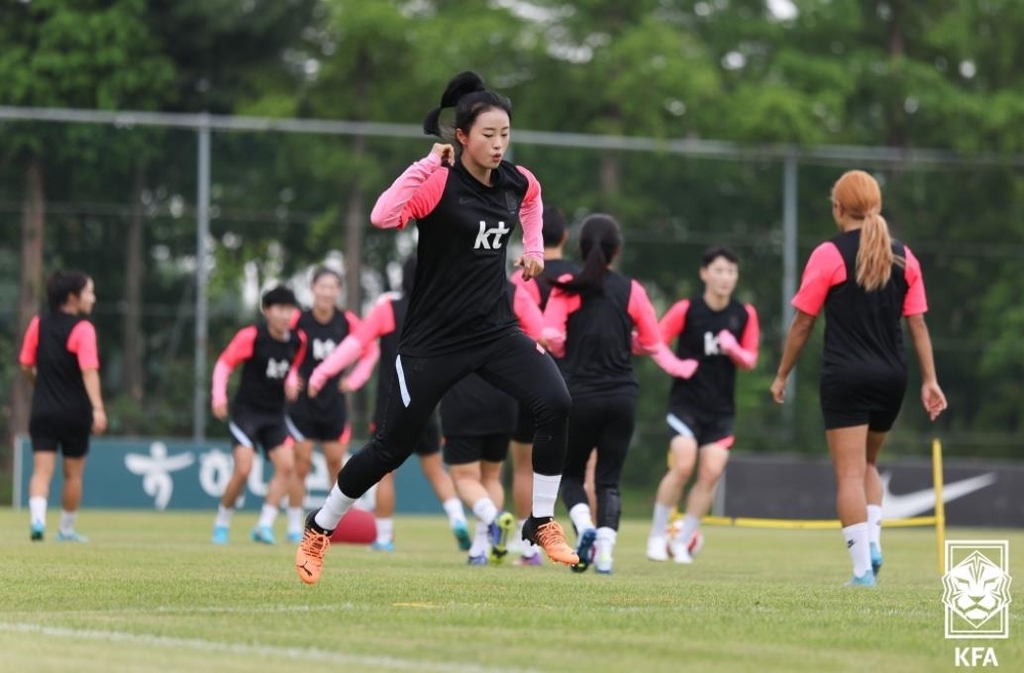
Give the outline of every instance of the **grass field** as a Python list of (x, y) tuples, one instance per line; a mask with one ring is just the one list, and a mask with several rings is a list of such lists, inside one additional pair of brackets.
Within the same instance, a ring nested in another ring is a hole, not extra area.
[[(320, 585), (307, 588), (294, 575), (291, 545), (257, 546), (246, 539), (251, 516), (237, 516), (231, 545), (216, 549), (207, 542), (213, 514), (84, 512), (79, 527), (92, 538), (87, 546), (52, 542), (30, 543), (26, 513), (2, 509), (0, 515), (0, 670), (7, 671), (339, 671), (845, 671), (937, 671), (954, 669), (954, 646), (993, 646), (1002, 670), (1024, 670), (1023, 592), (1019, 582), (1012, 590), (1010, 640), (949, 642), (943, 639), (943, 609), (933, 533), (928, 530), (888, 530), (884, 539), (886, 562), (878, 589), (844, 589), (849, 566), (837, 531), (706, 529), (707, 546), (692, 567), (650, 563), (643, 557), (647, 523), (629, 520), (622, 529), (613, 576), (574, 575), (562, 567), (467, 567), (440, 517), (410, 517), (397, 520), (397, 553), (377, 555), (361, 547), (333, 546)], [(952, 530), (950, 538), (1010, 539), (1011, 575), (1024, 579), (1024, 566), (1013, 552), (1024, 548), (1024, 531)]]

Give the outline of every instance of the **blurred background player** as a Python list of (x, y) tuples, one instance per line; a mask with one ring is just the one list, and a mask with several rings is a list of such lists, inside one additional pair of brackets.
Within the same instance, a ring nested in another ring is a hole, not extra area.
[[(533, 417), (528, 407), (519, 404), (517, 412), (517, 420), (510, 446), (512, 469), (512, 490), (514, 511), (517, 518), (517, 530), (509, 549), (521, 552), (521, 556), (515, 563), (523, 565), (538, 565), (541, 561), (538, 547), (521, 539), (522, 526), (530, 512), (532, 493), (532, 443), (535, 430)], [(560, 208), (545, 203), (543, 211), (543, 237), (545, 268), (544, 273), (537, 279), (525, 280), (521, 271), (515, 272), (510, 280), (543, 311), (546, 305), (552, 289), (551, 281), (563, 275), (576, 273), (579, 269), (576, 264), (564, 258), (564, 249), (568, 236), (565, 216)], [(593, 471), (596, 455), (587, 464), (587, 477), (584, 486), (593, 507), (594, 503)], [(561, 368), (561, 362), (556, 358), (555, 363)]]
[(57, 537), (59, 541), (87, 542), (87, 538), (75, 531), (75, 523), (82, 497), (82, 480), (91, 431), (100, 435), (106, 430), (107, 422), (101, 393), (96, 333), (93, 325), (85, 316), (90, 315), (96, 300), (93, 280), (81, 270), (61, 270), (52, 274), (47, 281), (48, 313), (32, 318), (25, 333), (19, 360), (24, 373), (34, 385), (29, 426), (33, 455), (33, 467), (29, 487), (30, 537), (34, 542), (44, 539), (49, 489), (55, 469), (58, 447), (63, 457), (63, 476), (62, 511)]
[[(691, 363), (690, 376), (678, 376), (672, 383), (667, 421), (671, 431), (669, 468), (658, 487), (646, 557), (654, 561), (667, 561), (670, 552), (676, 563), (692, 563), (690, 544), (699, 527), (701, 518), (709, 511), (717, 484), (726, 467), (733, 440), (736, 368), (751, 370), (757, 365), (759, 330), (757, 313), (752, 305), (739, 303), (731, 297), (738, 281), (738, 258), (728, 247), (712, 247), (703, 252), (700, 275), (705, 287), (702, 295), (679, 301), (665, 314), (660, 323), (662, 337), (667, 344), (678, 337), (676, 354)], [(696, 479), (689, 492), (684, 519), (679, 533), (670, 539), (666, 533), (672, 510), (677, 504), (698, 460), (699, 464)]]
[(937, 380), (930, 337), (924, 318), (928, 306), (920, 264), (906, 245), (892, 238), (881, 212), (882, 203), (879, 185), (872, 176), (860, 170), (843, 174), (832, 189), (832, 216), (841, 233), (814, 249), (807, 263), (799, 290), (791, 302), (797, 310), (787, 336), (783, 356), (771, 391), (776, 402), (783, 403), (787, 378), (795, 365), (822, 308), (826, 318), (820, 397), (828, 444), (836, 475), (838, 512), (854, 572), (848, 585), (873, 587), (882, 564), (880, 533), (883, 486), (877, 468), (877, 457), (899, 413), (907, 385), (907, 366), (900, 319), (905, 317), (922, 373), (921, 401), (932, 421), (948, 406)]
[(380, 354), (375, 341), (368, 346), (358, 366), (345, 379), (339, 373), (326, 382), (320, 394), (314, 399), (309, 398), (305, 383), (317, 365), (360, 324), (358, 317), (350, 311), (341, 311), (337, 307), (342, 285), (340, 274), (330, 269), (321, 267), (314, 271), (311, 284), (313, 304), (311, 309), (295, 312), (290, 327), (305, 335), (305, 354), (294, 376), (288, 376), (286, 393), (290, 403), (287, 409), (286, 422), (294, 442), (294, 476), (289, 491), (289, 506), (287, 514), (287, 534), (289, 542), (300, 542), (302, 535), (306, 479), (310, 471), (314, 443), (320, 444), (332, 480), (340, 470), (351, 432), (345, 394), (361, 387), (370, 376)]
[[(416, 259), (415, 254), (406, 259), (402, 268), (402, 293), (384, 293), (369, 312), (359, 329), (349, 335), (354, 349), (340, 349), (325, 360), (310, 376), (311, 390), (320, 391), (330, 379), (352, 362), (356, 354), (366, 351), (380, 340), (380, 356), (374, 417), (369, 431), (375, 434), (383, 419), (388, 399), (390, 381), (394, 377), (399, 341), (406, 315), (415, 275)], [(451, 478), (442, 464), (440, 434), (436, 414), (431, 414), (424, 432), (415, 445), (413, 452), (419, 457), (422, 470), (447, 514), (450, 526), (462, 551), (470, 549), (470, 538), (464, 512)], [(378, 482), (375, 492), (375, 514), (377, 529), (377, 538), (371, 547), (376, 551), (394, 551), (394, 525), (393, 518), (396, 500), (393, 472), (389, 472)]]
[[(641, 283), (609, 269), (624, 244), (619, 223), (609, 215), (595, 214), (585, 218), (580, 233), (579, 248), (585, 266), (579, 273), (558, 278), (544, 313), (545, 331), (552, 353), (563, 359), (562, 367), (574, 403), (570, 414), (567, 454), (562, 483), (562, 497), (577, 533), (579, 562), (572, 569), (581, 573), (589, 567), (596, 540), (595, 571), (610, 575), (621, 512), (619, 482), (634, 428), (639, 385), (632, 364), (634, 326), (637, 332), (637, 352), (651, 355), (660, 367), (675, 377), (691, 372), (692, 364), (680, 360), (663, 344), (655, 312)], [(583, 487), (586, 464), (596, 448), (595, 486), (597, 499), (596, 518)]]
[[(293, 292), (286, 287), (278, 286), (264, 293), (261, 303), (265, 322), (241, 328), (218, 359), (214, 369), (211, 396), (213, 415), (220, 420), (229, 419), (229, 429), (235, 443), (233, 449), (233, 472), (225, 488), (214, 524), (212, 539), (214, 544), (228, 544), (231, 519), (237, 500), (244, 490), (257, 446), (261, 447), (274, 470), (256, 527), (251, 532), (252, 541), (267, 544), (275, 544), (273, 526), (281, 501), (288, 491), (293, 477), (294, 459), (285, 418), (285, 382), (290, 370), (296, 368), (304, 355), (305, 344), (300, 333), (289, 328), (298, 303)], [(243, 364), (241, 379), (229, 411), (227, 393), (228, 381), (233, 370)]]
[[(509, 539), (515, 525), (513, 514), (504, 511), (504, 490), (501, 480), (503, 463), (508, 453), (510, 439), (516, 423), (517, 407), (516, 401), (474, 373), (453, 385), (443, 398), (440, 406), (442, 429), (445, 438), (443, 454), (460, 497), (477, 517), (476, 529), (468, 560), (470, 565), (483, 565), (502, 562), (507, 553)], [(536, 341), (542, 338), (543, 325), (542, 314), (532, 299), (519, 287), (510, 282), (507, 286), (513, 310), (524, 332)], [(531, 544), (534, 554), (526, 557), (528, 565), (537, 565), (541, 560), (536, 546)]]

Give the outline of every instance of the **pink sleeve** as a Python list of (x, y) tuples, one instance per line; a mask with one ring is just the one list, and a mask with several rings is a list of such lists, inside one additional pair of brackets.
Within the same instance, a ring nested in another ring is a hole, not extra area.
[(298, 370), (305, 357), (308, 345), (308, 335), (303, 331), (298, 329), (297, 334), (300, 341), (300, 345), (292, 362), (287, 379), (288, 382), (293, 382), (297, 383), (298, 379)]
[(373, 341), (365, 346), (359, 359), (356, 365), (346, 378), (349, 385), (354, 390), (362, 387), (370, 377), (380, 358), (380, 348), (377, 342)]
[(903, 316), (919, 315), (926, 313), (928, 309), (924, 282), (920, 264), (909, 248), (904, 246), (906, 258), (905, 278), (908, 284), (908, 289), (904, 299), (903, 310)]
[(257, 326), (250, 325), (238, 331), (229, 344), (217, 360), (222, 361), (229, 366), (232, 370), (242, 362), (252, 357), (254, 349), (255, 340), (257, 335)]
[(748, 321), (740, 340), (740, 346), (745, 350), (756, 354), (759, 346), (760, 332), (758, 315), (753, 305), (747, 303), (745, 306), (748, 316)]
[(227, 403), (227, 385), (232, 371), (242, 362), (252, 357), (257, 330), (256, 326), (249, 326), (239, 331), (219, 357), (215, 365), (212, 378), (211, 397), (213, 404)]
[(518, 270), (511, 276), (510, 280), (519, 290), (524, 291), (527, 295), (535, 304), (539, 306), (541, 302), (540, 290), (536, 280), (527, 281), (523, 279), (522, 270)]
[[(364, 344), (361, 354), (354, 368), (349, 373), (346, 380), (352, 389), (360, 389), (370, 377), (379, 359), (380, 349), (375, 338)], [(345, 315), (349, 325), (349, 333), (351, 334), (360, 330), (362, 323), (359, 317), (350, 311), (346, 311)]]
[(81, 320), (72, 330), (68, 338), (67, 347), (69, 352), (77, 354), (77, 360), (81, 370), (92, 369), (100, 369), (97, 347), (97, 339), (94, 326), (86, 320)]
[(524, 256), (531, 257), (539, 261), (543, 261), (543, 205), (541, 197), (541, 188), (539, 183), (531, 172), (522, 166), (517, 166), (518, 170), (527, 178), (528, 188), (520, 208), (520, 220), (523, 230)]
[[(581, 307), (581, 299), (579, 295), (566, 293), (555, 287), (550, 295), (543, 314), (544, 326), (543, 335), (548, 344), (549, 350), (558, 357), (564, 357), (568, 316)], [(572, 278), (572, 274), (565, 274), (558, 280), (565, 281)]]
[(443, 193), (448, 174), (447, 170), (438, 170), (442, 167), (440, 157), (431, 152), (427, 157), (411, 164), (377, 200), (370, 217), (372, 223), (379, 228), (404, 228), (410, 219), (419, 219), (426, 216), (435, 208)]
[(36, 365), (39, 330), (39, 320), (38, 316), (34, 316), (27, 327), (19, 357), (20, 364), (25, 367), (32, 367)]
[(545, 326), (544, 319), (539, 307), (522, 287), (516, 285), (513, 297), (513, 309), (524, 332), (534, 340), (541, 340)]
[(365, 318), (351, 334), (364, 346), (375, 341), (380, 337), (395, 332), (395, 320), (394, 311), (391, 300), (386, 295), (375, 304)]
[(637, 341), (645, 353), (655, 353), (663, 342), (655, 311), (643, 286), (637, 280), (632, 280), (630, 294), (627, 311), (637, 328)]
[(845, 264), (837, 247), (832, 242), (826, 242), (818, 246), (812, 253), (804, 270), (800, 288), (792, 300), (792, 305), (799, 310), (809, 315), (815, 316), (819, 314), (831, 287), (846, 281), (846, 273)]
[(659, 325), (662, 339), (666, 344), (670, 343), (684, 330), (687, 313), (690, 303), (688, 299), (683, 299), (674, 304), (662, 318)]

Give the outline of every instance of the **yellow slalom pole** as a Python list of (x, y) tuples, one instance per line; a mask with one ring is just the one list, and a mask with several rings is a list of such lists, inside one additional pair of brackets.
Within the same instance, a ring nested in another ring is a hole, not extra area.
[(933, 477), (934, 490), (936, 499), (935, 506), (935, 522), (939, 575), (945, 575), (945, 519), (944, 502), (942, 490), (944, 481), (943, 476), (942, 449), (939, 438), (934, 438), (932, 445)]

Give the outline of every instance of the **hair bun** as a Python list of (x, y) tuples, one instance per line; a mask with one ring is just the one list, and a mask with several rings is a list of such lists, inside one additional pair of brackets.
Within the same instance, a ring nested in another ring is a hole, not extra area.
[(467, 94), (486, 90), (483, 80), (478, 74), (472, 71), (465, 71), (453, 77), (449, 82), (442, 96), (440, 104), (440, 108), (447, 108), (456, 106), (460, 98)]

